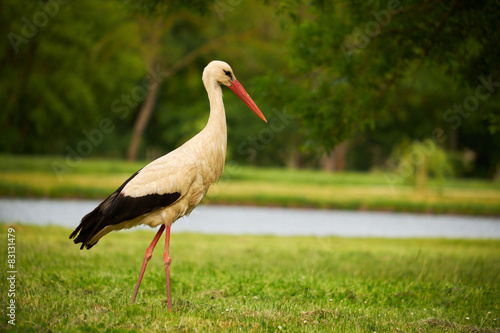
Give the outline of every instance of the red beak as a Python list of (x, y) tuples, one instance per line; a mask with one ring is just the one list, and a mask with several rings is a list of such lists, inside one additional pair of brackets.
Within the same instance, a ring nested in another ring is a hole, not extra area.
[(266, 119), (255, 103), (240, 83), (235, 79), (229, 87), (247, 106), (263, 120), (267, 123)]

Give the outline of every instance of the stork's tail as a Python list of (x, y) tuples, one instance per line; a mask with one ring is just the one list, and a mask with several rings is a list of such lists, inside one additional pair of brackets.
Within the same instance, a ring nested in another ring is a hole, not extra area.
[(90, 242), (98, 232), (102, 229), (104, 216), (98, 207), (83, 217), (78, 227), (70, 234), (69, 239), (75, 238), (74, 241), (75, 244), (82, 243), (80, 249), (84, 248), (89, 249), (97, 243), (97, 241), (90, 243)]

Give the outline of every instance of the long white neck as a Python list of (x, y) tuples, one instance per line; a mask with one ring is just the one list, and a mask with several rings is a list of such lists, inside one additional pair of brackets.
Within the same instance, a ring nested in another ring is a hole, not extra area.
[(198, 135), (199, 145), (197, 145), (198, 153), (199, 161), (203, 166), (204, 171), (203, 176), (208, 185), (217, 180), (221, 177), (223, 171), (225, 160), (227, 141), (227, 130), (225, 112), (222, 95), (222, 90), (220, 86), (216, 81), (204, 80), (204, 84), (207, 91), (210, 104), (210, 112), (209, 119), (206, 126)]
[(216, 136), (223, 138), (225, 143), (227, 140), (227, 132), (226, 123), (225, 110), (223, 102), (222, 91), (220, 84), (214, 81), (205, 83), (205, 88), (206, 88), (210, 104), (210, 114), (208, 122), (205, 129), (209, 129), (210, 132)]

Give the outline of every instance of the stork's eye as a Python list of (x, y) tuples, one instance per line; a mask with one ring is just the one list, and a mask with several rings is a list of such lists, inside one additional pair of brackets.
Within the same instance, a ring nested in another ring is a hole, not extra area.
[(229, 71), (223, 70), (225, 74), (229, 77), (230, 80), (232, 80), (232, 75), (231, 71)]

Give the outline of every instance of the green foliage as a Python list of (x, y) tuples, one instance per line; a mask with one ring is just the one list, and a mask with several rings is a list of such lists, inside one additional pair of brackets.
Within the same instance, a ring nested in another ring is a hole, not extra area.
[(406, 141), (401, 143), (395, 147), (392, 153), (392, 157), (396, 164), (396, 169), (402, 173), (406, 181), (414, 184), (416, 190), (423, 193), (427, 186), (429, 176), (433, 176), (437, 181), (441, 190), (444, 183), (445, 177), (453, 175), (453, 170), (450, 160), (445, 151), (441, 148), (431, 139), (426, 139), (421, 142), (419, 141), (410, 142)]
[[(0, 114), (2, 138), (0, 145), (2, 151), (21, 153), (44, 153), (53, 152), (64, 153), (67, 145), (73, 146), (85, 137), (81, 131), (96, 128), (102, 118), (119, 119), (111, 110), (112, 103), (123, 92), (131, 89), (145, 72), (139, 53), (137, 33), (122, 5), (110, 1), (103, 3), (99, 1), (71, 2), (60, 4), (56, 1), (50, 1), (44, 7), (43, 2), (32, 2), (28, 5), (22, 2), (9, 0), (2, 3), (0, 33), (4, 36), (11, 36), (11, 42), (1, 44), (0, 84), (0, 100), (5, 102)], [(46, 17), (46, 22), (39, 18)]]
[[(273, 96), (277, 101), (289, 100), (293, 111), (300, 116), (311, 149), (325, 148), (329, 150), (342, 141), (364, 131), (372, 132), (376, 126), (379, 138), (387, 134), (387, 129), (396, 135), (383, 144), (388, 153), (392, 144), (408, 136), (412, 139), (429, 137), (435, 128), (442, 128), (450, 136), (459, 137), (459, 141), (447, 140), (447, 147), (454, 149), (468, 147), (481, 152), (480, 163), (489, 170), (481, 173), (493, 176), (498, 162), (498, 147), (484, 149), (479, 146), (484, 142), (500, 142), (496, 130), (500, 115), (498, 108), (500, 97), (497, 87), (490, 86), (488, 97), (473, 108), (474, 114), (469, 118), (470, 113), (445, 113), (456, 104), (461, 104), (467, 96), (475, 97), (476, 88), (482, 84), (481, 78), (492, 77), (496, 85), (500, 78), (498, 54), (500, 33), (497, 25), (500, 2), (496, 0), (475, 2), (461, 1), (360, 1), (338, 2), (318, 1), (308, 2), (287, 0), (278, 2), (277, 10), (289, 14), (296, 23), (291, 33), (289, 71), (281, 79), (280, 93)], [(401, 126), (401, 118), (417, 118), (407, 126)], [(467, 134), (481, 135), (484, 141), (474, 140)], [(291, 99), (284, 91), (298, 92)], [(413, 131), (416, 126), (425, 129), (424, 133)], [(445, 85), (435, 85), (436, 82), (450, 82)], [(388, 121), (392, 122), (391, 128), (386, 125)], [(431, 116), (422, 118), (422, 113)], [(302, 8), (298, 16), (297, 8)], [(432, 115), (432, 109), (438, 110)]]
[[(233, 236), (186, 234), (173, 234), (171, 239), (173, 312), (167, 312), (162, 249), (160, 243), (150, 261), (135, 304), (129, 303), (147, 245), (155, 233), (143, 231), (110, 233), (90, 251), (81, 251), (67, 238), (71, 230), (67, 228), (14, 225), (16, 232), (16, 330), (79, 332), (83, 331), (138, 332), (190, 331), (253, 332), (271, 331), (332, 332), (421, 332), (493, 332), (498, 329), (499, 308), (500, 245), (499, 241), (407, 239), (365, 239), (302, 237)], [(0, 225), (0, 238), (7, 239), (7, 225)], [(4, 319), (0, 324), (0, 330), (12, 329)], [(0, 293), (1, 304), (7, 303), (7, 292)], [(7, 270), (2, 270), (0, 277), (5, 282)], [(0, 260), (6, 262), (5, 251), (1, 251)], [(0, 311), (5, 320), (5, 305)]]
[(161, 0), (130, 0), (125, 2), (127, 6), (131, 9), (140, 13), (155, 15), (159, 14), (168, 15), (173, 13), (184, 9), (188, 9), (199, 14), (203, 14), (210, 10), (211, 7), (214, 6), (214, 1), (200, 0), (167, 0), (169, 1)]
[[(346, 165), (353, 170), (383, 169), (396, 142), (432, 137), (436, 128), (443, 131), (441, 147), (459, 154), (472, 151), (476, 159), (463, 171), (466, 176), (496, 177), (500, 159), (499, 104), (498, 83), (500, 79), (498, 59), (499, 32), (497, 28), (499, 1), (357, 1), (341, 2), (288, 0), (255, 2), (245, 1), (167, 1), (163, 0), (60, 2), (55, 0), (29, 3), (6, 0), (0, 12), (0, 32), (7, 38), (0, 48), (0, 98), (4, 106), (0, 111), (1, 152), (67, 155), (88, 139), (84, 132), (99, 128), (100, 120), (109, 119), (113, 128), (89, 153), (79, 155), (123, 157), (129, 142), (132, 128), (144, 98), (148, 72), (155, 71), (161, 75), (161, 86), (151, 119), (140, 148), (140, 157), (155, 157), (179, 146), (202, 128), (208, 116), (208, 102), (200, 78), (204, 66), (213, 59), (224, 60), (231, 64), (238, 78), (265, 114), (272, 119), (276, 110), (295, 115), (285, 127), (273, 127), (259, 122), (236, 97), (227, 92), (225, 98), (229, 133), (228, 162), (244, 164), (317, 166), (319, 157), (345, 139), (350, 139)], [(478, 90), (485, 98), (475, 97)]]
[[(284, 68), (282, 61), (286, 51), (280, 44), (285, 38), (285, 34), (273, 21), (274, 14), (257, 2), (241, 2), (234, 5), (227, 4), (222, 13), (215, 5), (206, 20), (186, 12), (170, 17), (170, 30), (164, 31), (162, 37), (164, 48), (161, 52), (164, 70), (168, 72), (170, 68), (176, 68), (178, 62), (189, 58), (194, 54), (199, 55), (165, 80), (160, 93), (159, 102), (153, 115), (146, 134), (146, 139), (149, 146), (159, 148), (162, 154), (174, 149), (192, 137), (204, 127), (208, 118), (209, 108), (208, 99), (201, 80), (202, 69), (212, 60), (217, 59), (227, 61), (232, 67), (237, 77), (269, 120), (275, 117), (275, 110), (282, 112), (286, 104), (267, 103), (267, 91), (261, 89), (258, 78), (272, 68)], [(296, 123), (290, 123), (269, 134), (268, 130), (269, 126), (259, 120), (237, 97), (224, 87), (223, 89), (228, 129), (228, 144), (227, 161), (237, 163), (271, 165), (284, 165), (287, 159), (288, 152), (299, 145), (296, 141)], [(262, 129), (268, 132), (265, 140), (258, 139)], [(258, 13), (258, 19), (250, 21), (248, 13)]]

